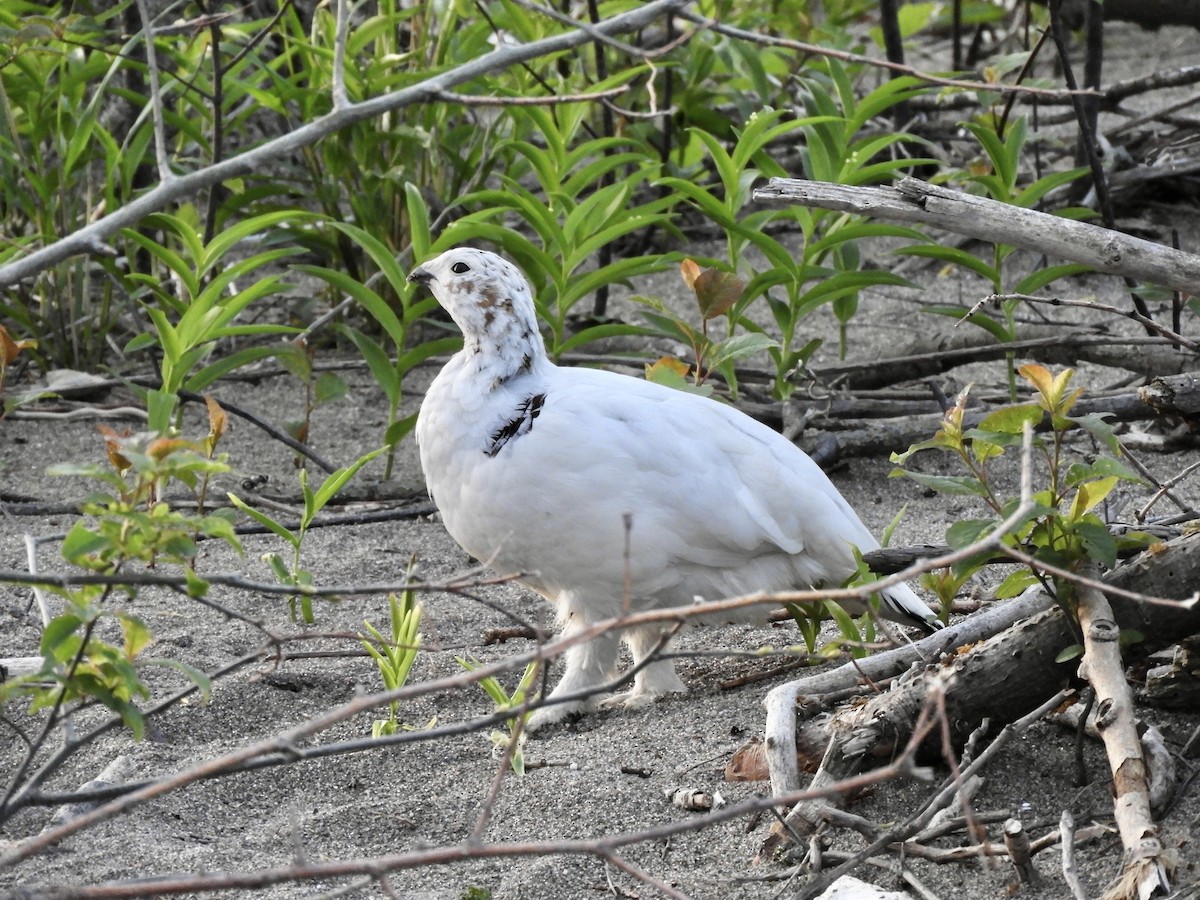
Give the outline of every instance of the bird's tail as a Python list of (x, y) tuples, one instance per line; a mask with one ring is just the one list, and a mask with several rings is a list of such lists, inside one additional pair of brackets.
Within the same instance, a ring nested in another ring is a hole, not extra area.
[(902, 624), (917, 625), (930, 634), (944, 627), (936, 615), (907, 584), (897, 584), (880, 592), (881, 601), (880, 612), (883, 617)]

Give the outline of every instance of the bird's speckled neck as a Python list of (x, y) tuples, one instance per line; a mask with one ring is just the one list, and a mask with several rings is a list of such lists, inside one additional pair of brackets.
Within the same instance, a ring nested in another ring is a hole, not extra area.
[(464, 335), (463, 368), (477, 375), (494, 389), (515, 377), (532, 372), (549, 362), (539, 329), (531, 289), (521, 272), (496, 254), (466, 247), (448, 251), (413, 270), (408, 279), (428, 286), (441, 306), (447, 310)]

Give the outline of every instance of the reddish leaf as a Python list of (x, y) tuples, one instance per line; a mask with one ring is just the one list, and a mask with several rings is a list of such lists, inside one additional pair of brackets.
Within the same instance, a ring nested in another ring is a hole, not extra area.
[(736, 275), (713, 268), (708, 268), (695, 280), (694, 289), (702, 316), (706, 320), (712, 319), (725, 313), (740, 299), (746, 285)]

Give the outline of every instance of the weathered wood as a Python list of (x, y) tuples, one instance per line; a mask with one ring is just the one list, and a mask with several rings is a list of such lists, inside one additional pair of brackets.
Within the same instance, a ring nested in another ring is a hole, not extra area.
[(1200, 257), (1104, 228), (933, 185), (908, 176), (895, 187), (850, 186), (804, 180), (775, 178), (753, 192), (754, 201), (777, 205), (796, 204), (855, 213), (876, 218), (928, 225), (966, 236), (1019, 247), (1064, 260), (1081, 263), (1107, 273), (1121, 275), (1193, 294), (1200, 294)]
[[(1164, 849), (1152, 818), (1147, 765), (1135, 726), (1132, 690), (1126, 680), (1119, 641), (1120, 631), (1108, 600), (1102, 592), (1086, 585), (1080, 585), (1076, 592), (1078, 614), (1086, 653), (1078, 671), (1091, 685), (1096, 695), (1096, 725), (1106, 749), (1113, 777), (1114, 811), (1125, 854), (1122, 879), (1105, 893), (1107, 900), (1127, 900), (1169, 893), (1168, 864), (1163, 860)], [(1096, 566), (1084, 570), (1089, 577), (1094, 577)]]
[[(799, 780), (795, 762), (795, 743), (810, 747), (820, 746), (822, 733), (830, 742), (822, 768), (834, 781), (858, 770), (870, 759), (890, 757), (907, 739), (933, 679), (948, 686), (945, 702), (953, 733), (961, 741), (986, 717), (996, 725), (1013, 721), (1053, 695), (1072, 675), (1072, 666), (1055, 661), (1061, 649), (1080, 640), (1075, 627), (1056, 606), (1037, 614), (899, 684), (861, 706), (835, 716), (828, 724), (806, 723), (794, 744), (779, 731), (782, 703), (796, 704), (815, 682), (798, 682), (775, 689), (768, 696), (767, 745), (774, 791), (788, 789)], [(1114, 587), (1184, 601), (1177, 605), (1145, 604), (1115, 595), (1110, 597), (1115, 620), (1122, 629), (1136, 629), (1147, 637), (1137, 651), (1151, 652), (1200, 630), (1200, 603), (1190, 603), (1200, 582), (1200, 534), (1193, 534), (1162, 546), (1156, 553), (1146, 552), (1109, 573), (1103, 580)], [(933, 647), (939, 637), (935, 634), (917, 644), (912, 652)], [(802, 812), (788, 823), (803, 830), (809, 818)], [(1035, 605), (1035, 595), (999, 605), (999, 609), (1014, 603)]]
[(1049, 365), (1076, 365), (1083, 362), (1117, 368), (1149, 376), (1174, 375), (1200, 369), (1200, 360), (1194, 354), (1175, 351), (1158, 339), (1138, 338), (1120, 338), (1064, 330), (1061, 325), (1023, 326), (1018, 341), (1001, 343), (989, 334), (972, 327), (920, 338), (908, 346), (896, 357), (813, 367), (813, 376), (821, 383), (858, 390), (881, 388), (938, 375), (966, 364), (1004, 359), (1010, 352), (1020, 359), (1031, 359)]
[(1162, 415), (1177, 416), (1184, 419), (1193, 431), (1200, 430), (1200, 380), (1191, 374), (1170, 378), (1156, 378), (1138, 391), (1138, 398)]

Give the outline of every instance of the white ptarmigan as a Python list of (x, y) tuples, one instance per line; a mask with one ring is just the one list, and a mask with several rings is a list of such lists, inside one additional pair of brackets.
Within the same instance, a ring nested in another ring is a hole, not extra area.
[[(801, 450), (775, 431), (729, 406), (635, 378), (595, 369), (557, 367), (546, 354), (528, 281), (515, 266), (489, 251), (456, 247), (414, 269), (408, 279), (428, 287), (464, 333), (464, 345), (432, 382), (420, 410), (415, 432), (428, 488), (450, 535), (471, 555), (501, 572), (533, 573), (523, 582), (554, 604), (566, 633), (632, 610), (670, 608), (752, 592), (838, 584), (856, 570), (852, 546), (866, 553), (879, 544), (820, 468)], [(665, 626), (653, 625), (599, 637), (566, 652), (566, 670), (550, 698), (592, 690), (612, 677), (622, 639), (638, 662), (656, 647)], [(636, 673), (632, 690), (609, 701), (637, 706), (665, 693), (685, 691), (670, 660), (657, 659)], [(904, 584), (883, 592), (880, 610), (886, 618), (931, 629), (942, 627), (930, 609)], [(586, 700), (542, 707), (529, 723), (536, 728), (588, 707)], [(762, 606), (741, 617), (766, 618)]]

